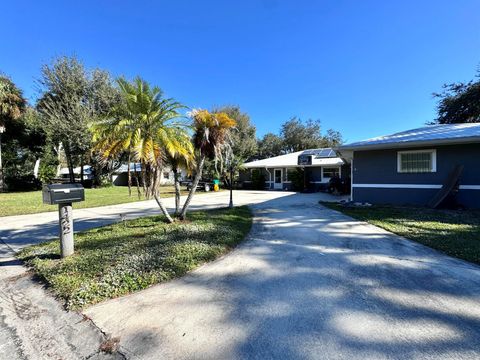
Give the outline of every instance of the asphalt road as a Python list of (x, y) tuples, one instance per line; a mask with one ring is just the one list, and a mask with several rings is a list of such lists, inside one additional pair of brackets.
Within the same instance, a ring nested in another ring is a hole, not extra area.
[(437, 359), (480, 359), (480, 267), (448, 257), (418, 244), (406, 240), (318, 205), (318, 194), (286, 196), (260, 202), (253, 206), (256, 215), (254, 227), (249, 240), (225, 257), (198, 269), (182, 279), (158, 285), (144, 291), (96, 305), (85, 311), (101, 329), (121, 338), (122, 352), (131, 358), (146, 359)]

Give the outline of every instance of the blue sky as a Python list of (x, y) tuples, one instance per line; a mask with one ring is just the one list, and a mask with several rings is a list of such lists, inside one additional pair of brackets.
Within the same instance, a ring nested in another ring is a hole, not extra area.
[(40, 65), (50, 62), (55, 56), (76, 54), (87, 66), (107, 69), (114, 75), (141, 76), (162, 88), (166, 94), (192, 107), (210, 108), (216, 105), (237, 104), (250, 115), (260, 136), (267, 132), (277, 132), (282, 122), (293, 116), (322, 120), (323, 129), (332, 128), (340, 131), (348, 142), (419, 126), (435, 118), (435, 101), (430, 94), (440, 90), (442, 83), (471, 80), (480, 64), (480, 0), (437, 1), (345, 1), (341, 0), (319, 1), (286, 0), (198, 1), (85, 1), (7, 1), (0, 5), (1, 20), (0, 70), (12, 77), (32, 102), (36, 95), (34, 82), (40, 75)]

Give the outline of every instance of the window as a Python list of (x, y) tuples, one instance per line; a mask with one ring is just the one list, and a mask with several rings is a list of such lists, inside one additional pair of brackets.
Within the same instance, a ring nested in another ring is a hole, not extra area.
[(340, 169), (339, 167), (335, 167), (331, 168), (324, 167), (323, 169), (322, 167), (322, 177), (325, 178), (330, 178), (328, 179), (335, 177), (335, 176), (338, 177), (340, 176)]
[(286, 180), (287, 182), (291, 182), (291, 180), (295, 178), (295, 176), (298, 171), (296, 168), (287, 168), (286, 173)]
[(168, 172), (163, 172), (163, 178), (165, 179), (169, 179), (170, 177), (170, 173)]
[(398, 152), (397, 167), (398, 172), (405, 173), (421, 173), (436, 172), (436, 150), (420, 150), (418, 151), (404, 151)]

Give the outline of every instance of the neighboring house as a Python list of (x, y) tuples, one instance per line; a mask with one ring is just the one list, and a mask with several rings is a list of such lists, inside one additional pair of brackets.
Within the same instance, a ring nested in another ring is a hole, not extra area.
[[(94, 178), (93, 172), (93, 168), (89, 165), (84, 165), (83, 170), (84, 168), (83, 180), (93, 180)], [(59, 177), (68, 181), (70, 177), (68, 168), (61, 168), (59, 173)], [(81, 167), (79, 166), (80, 167), (75, 167), (73, 171), (75, 176), (76, 180), (80, 181), (81, 171)]]
[(379, 204), (416, 205), (424, 206), (436, 195), (458, 165), (463, 166), (463, 171), (460, 176), (458, 190), (455, 200), (466, 207), (480, 208), (480, 123), (475, 123), (433, 125), (389, 135), (374, 138), (341, 146), (337, 150), (341, 157), (352, 164), (352, 186), (351, 197), (353, 201), (375, 203)]
[[(128, 169), (127, 164), (122, 164), (112, 175), (112, 183), (117, 186), (128, 186)], [(174, 175), (170, 168), (166, 167), (162, 172), (160, 181), (160, 185), (174, 185)], [(141, 177), (141, 168), (140, 163), (130, 163), (130, 168), (132, 179), (132, 181), (135, 181), (135, 170)], [(187, 174), (186, 170), (182, 169), (180, 171), (180, 180), (182, 181), (187, 178)]]
[(305, 168), (305, 182), (308, 188), (313, 191), (324, 189), (332, 177), (337, 176), (342, 178), (350, 176), (350, 170), (343, 160), (337, 156), (334, 150), (330, 148), (324, 149), (311, 149), (246, 163), (242, 166), (246, 169), (240, 172), (240, 181), (247, 184), (252, 181), (252, 172), (256, 170), (261, 172), (265, 178), (265, 188), (275, 190), (292, 190), (292, 185), (291, 181), (292, 173), (298, 168)]

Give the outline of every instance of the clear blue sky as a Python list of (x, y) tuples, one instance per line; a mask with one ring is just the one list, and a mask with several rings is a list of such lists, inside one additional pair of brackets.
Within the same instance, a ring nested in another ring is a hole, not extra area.
[(250, 114), (260, 136), (267, 132), (277, 132), (281, 123), (295, 115), (305, 119), (320, 119), (324, 127), (339, 130), (348, 142), (423, 125), (435, 117), (435, 101), (430, 94), (439, 90), (444, 82), (472, 80), (480, 63), (480, 0), (437, 1), (359, 1), (355, 0), (305, 1), (300, 0), (184, 1), (85, 1), (4, 1), (0, 6), (1, 19), (0, 70), (12, 77), (32, 102), (36, 94), (34, 82), (40, 75), (40, 66), (56, 56), (76, 54), (87, 66), (105, 68), (115, 75), (134, 76), (138, 74), (161, 87), (168, 95), (192, 107), (210, 108), (215, 105), (236, 104)]

